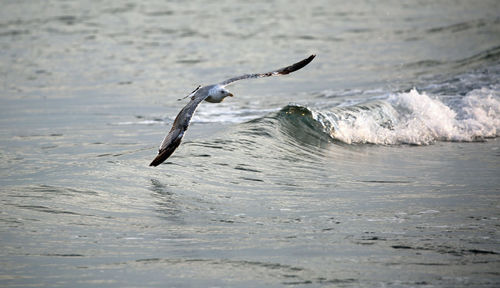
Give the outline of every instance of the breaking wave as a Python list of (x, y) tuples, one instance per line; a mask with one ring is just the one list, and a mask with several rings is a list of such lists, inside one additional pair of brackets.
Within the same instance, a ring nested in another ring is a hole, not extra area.
[(296, 104), (292, 104), (281, 109), (277, 116), (281, 121), (290, 122), (290, 117), (299, 118), (312, 129), (319, 129), (335, 140), (349, 144), (364, 143), (389, 145), (400, 144), (426, 145), (439, 141), (482, 141), (486, 138), (496, 137), (500, 135), (500, 93), (496, 90), (488, 88), (483, 88), (470, 91), (464, 96), (435, 96), (413, 89), (407, 92), (389, 94), (382, 99), (376, 99), (348, 106), (339, 106), (329, 109), (313, 108)]

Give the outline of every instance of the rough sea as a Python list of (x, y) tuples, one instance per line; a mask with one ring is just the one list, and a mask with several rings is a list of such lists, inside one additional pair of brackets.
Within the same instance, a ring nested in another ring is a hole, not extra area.
[[(96, 1), (3, 1), (0, 7), (0, 287), (500, 287), (500, 2), (495, 0), (391, 1)], [(235, 95), (218, 104), (202, 102), (180, 147), (164, 164), (154, 168), (148, 166), (180, 109), (188, 102), (176, 101), (197, 87), (247, 73), (267, 72), (296, 62), (312, 54), (318, 55), (307, 67), (286, 76), (238, 81), (227, 89)]]

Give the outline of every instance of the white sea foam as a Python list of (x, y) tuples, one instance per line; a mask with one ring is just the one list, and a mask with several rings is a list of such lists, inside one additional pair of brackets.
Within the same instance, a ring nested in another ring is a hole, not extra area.
[(490, 137), (500, 136), (500, 96), (498, 90), (483, 88), (469, 92), (465, 97), (451, 97), (451, 101), (443, 101), (439, 98), (414, 89), (408, 92), (391, 94), (384, 100), (373, 101), (349, 107), (344, 107), (313, 113), (313, 117), (322, 124), (326, 132), (336, 139), (348, 143), (399, 144), (409, 144), (424, 145), (439, 141), (475, 141)]

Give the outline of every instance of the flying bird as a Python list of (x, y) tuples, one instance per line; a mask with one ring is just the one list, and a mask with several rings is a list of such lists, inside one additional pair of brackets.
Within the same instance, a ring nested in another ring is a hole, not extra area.
[(179, 146), (192, 117), (199, 104), (203, 101), (214, 103), (220, 103), (228, 96), (232, 97), (234, 95), (224, 88), (234, 82), (239, 80), (284, 75), (294, 72), (302, 68), (311, 62), (316, 55), (312, 55), (305, 59), (289, 66), (273, 71), (265, 73), (247, 74), (231, 78), (216, 84), (204, 86), (199, 86), (192, 92), (184, 98), (190, 97), (191, 99), (189, 103), (183, 108), (181, 110), (175, 119), (171, 129), (164, 139), (161, 143), (158, 154), (154, 160), (150, 164), (150, 166), (157, 166), (166, 160), (175, 150)]

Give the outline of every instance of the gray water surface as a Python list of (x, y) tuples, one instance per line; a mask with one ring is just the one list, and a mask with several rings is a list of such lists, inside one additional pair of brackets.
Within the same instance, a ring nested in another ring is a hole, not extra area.
[[(232, 2), (176, 1), (3, 1), (0, 16), (0, 287), (499, 287), (500, 283), (500, 177), (500, 18), (498, 1), (284, 1)], [(228, 88), (235, 96), (219, 104), (201, 103), (181, 147), (161, 166), (147, 167), (184, 101), (176, 101), (201, 84), (209, 84), (244, 73), (264, 72), (291, 64), (314, 53), (318, 55), (310, 65), (288, 76), (242, 81)]]

